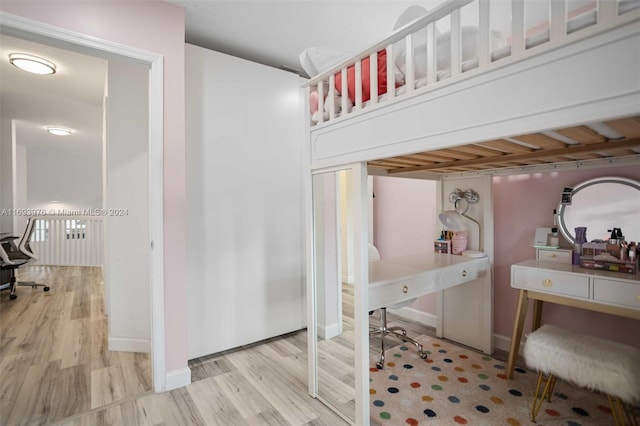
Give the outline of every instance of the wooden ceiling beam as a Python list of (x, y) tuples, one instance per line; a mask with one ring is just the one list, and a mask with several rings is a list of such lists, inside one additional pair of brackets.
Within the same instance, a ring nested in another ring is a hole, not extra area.
[(433, 170), (447, 168), (485, 165), (489, 163), (517, 162), (531, 160), (538, 160), (546, 158), (569, 156), (576, 154), (582, 153), (602, 151), (628, 149), (636, 147), (640, 147), (640, 138), (635, 139), (603, 142), (599, 143), (584, 145), (574, 145), (556, 149), (540, 150), (528, 153), (503, 155), (498, 158), (494, 157), (455, 161), (430, 165), (401, 168), (389, 171), (389, 174), (397, 174), (409, 172)]

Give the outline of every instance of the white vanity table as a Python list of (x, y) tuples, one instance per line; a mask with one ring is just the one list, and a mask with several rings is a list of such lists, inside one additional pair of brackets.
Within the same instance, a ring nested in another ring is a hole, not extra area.
[[(640, 320), (640, 274), (628, 274), (587, 269), (564, 262), (531, 259), (511, 266), (511, 287), (519, 289), (519, 293), (507, 369), (507, 378), (512, 378), (520, 344), (529, 301), (534, 300), (533, 321), (532, 328), (536, 329), (541, 325), (542, 303), (547, 302), (596, 311)], [(554, 253), (544, 253), (549, 256)]]

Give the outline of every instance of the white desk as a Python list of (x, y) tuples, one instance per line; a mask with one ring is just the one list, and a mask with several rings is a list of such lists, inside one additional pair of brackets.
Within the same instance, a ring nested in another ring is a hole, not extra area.
[[(358, 284), (354, 287), (355, 334), (354, 332), (355, 378), (355, 424), (369, 425), (369, 372), (370, 366), (368, 338), (369, 322), (369, 311), (389, 306), (424, 295), (455, 287), (462, 289), (466, 288), (465, 284), (489, 291), (486, 298), (453, 297), (461, 301), (451, 309), (456, 312), (453, 322), (462, 323), (479, 342), (478, 347), (487, 353), (491, 353), (492, 324), (491, 265), (488, 258), (473, 258), (429, 252), (396, 258), (370, 262), (368, 267), (369, 285), (362, 289), (364, 294), (359, 293)], [(310, 394), (320, 398), (342, 416), (349, 416), (327, 399), (332, 390), (325, 388), (327, 392), (324, 396), (318, 389), (318, 371), (323, 370), (319, 365), (316, 337), (310, 340), (311, 344), (310, 371)], [(468, 322), (469, 312), (473, 320)]]
[(369, 263), (369, 289), (368, 302), (369, 310), (377, 309), (465, 283), (479, 278), (490, 277), (490, 264), (488, 258), (473, 258), (429, 252), (396, 258), (377, 261)]
[(543, 302), (547, 302), (569, 306), (631, 318), (640, 319), (640, 274), (629, 274), (581, 268), (575, 265), (540, 261), (532, 259), (511, 266), (511, 287), (520, 289), (507, 369), (507, 378), (512, 378), (518, 353), (529, 301), (534, 300), (533, 320), (532, 329), (538, 329), (541, 323), (542, 307)]

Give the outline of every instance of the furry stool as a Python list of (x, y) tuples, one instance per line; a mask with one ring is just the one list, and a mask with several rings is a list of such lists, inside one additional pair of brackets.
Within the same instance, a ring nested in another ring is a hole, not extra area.
[[(630, 424), (637, 424), (627, 404), (633, 404), (640, 401), (640, 350), (633, 347), (585, 335), (581, 335), (550, 325), (544, 325), (527, 337), (523, 355), (528, 366), (540, 372), (531, 413), (533, 423), (544, 400), (550, 400), (556, 378), (561, 378), (578, 386), (601, 392), (608, 396), (616, 425), (625, 425), (625, 415)], [(538, 395), (545, 374), (547, 378), (543, 393)]]

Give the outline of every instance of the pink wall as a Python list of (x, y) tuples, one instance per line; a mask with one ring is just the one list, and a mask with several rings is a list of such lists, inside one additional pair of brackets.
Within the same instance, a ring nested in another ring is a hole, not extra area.
[[(629, 166), (612, 169), (595, 169), (583, 171), (557, 172), (495, 177), (493, 181), (494, 211), (494, 260), (494, 333), (510, 338), (514, 321), (517, 291), (510, 287), (510, 265), (536, 256), (532, 243), (536, 227), (553, 225), (553, 210), (557, 208), (563, 186), (572, 186), (589, 179), (602, 176), (618, 176), (640, 180), (640, 166)], [(374, 243), (378, 246), (382, 259), (433, 249), (433, 241), (438, 231), (435, 207), (436, 196), (434, 182), (405, 179), (374, 177)], [(574, 308), (545, 304), (543, 311), (543, 321), (600, 337), (640, 347), (640, 329), (638, 321)], [(435, 300), (431, 295), (418, 300), (413, 307), (435, 315)], [(526, 328), (530, 329), (530, 307)], [(597, 237), (587, 235), (591, 239)]]
[[(536, 227), (553, 225), (553, 210), (558, 206), (560, 194), (564, 186), (573, 186), (588, 179), (604, 176), (617, 176), (640, 180), (640, 166), (629, 166), (607, 169), (596, 169), (581, 171), (542, 173), (538, 174), (495, 177), (493, 184), (494, 198), (495, 240), (494, 289), (494, 333), (511, 337), (517, 297), (517, 291), (510, 287), (510, 265), (531, 258), (535, 258), (535, 249), (531, 246)], [(562, 326), (575, 331), (640, 347), (640, 329), (638, 321), (580, 309), (550, 304), (546, 304), (543, 309), (543, 322)], [(530, 329), (530, 307), (528, 320), (524, 330)], [(589, 240), (599, 237), (588, 233)], [(605, 202), (602, 209), (606, 209)]]
[(187, 366), (186, 283), (186, 231), (185, 170), (184, 72), (185, 24), (184, 10), (180, 7), (159, 0), (131, 1), (104, 0), (88, 1), (11, 1), (3, 0), (0, 4), (1, 11), (108, 41), (160, 54), (164, 56), (164, 158), (171, 160), (164, 163), (164, 238), (166, 266), (164, 272), (165, 296), (166, 370), (170, 372)]
[[(378, 249), (382, 259), (406, 255), (433, 250), (433, 241), (438, 237), (436, 209), (436, 183), (432, 181), (413, 179), (382, 177), (374, 176), (374, 212), (373, 216), (374, 228), (374, 244)], [(410, 307), (435, 314), (436, 308), (435, 295), (428, 295), (417, 299)]]

